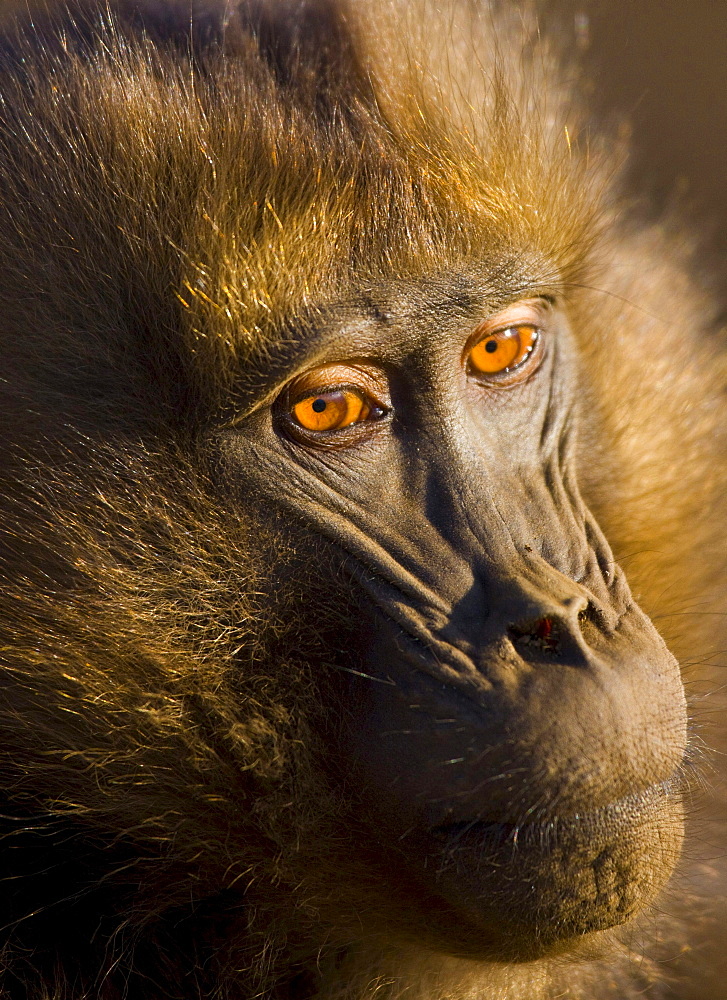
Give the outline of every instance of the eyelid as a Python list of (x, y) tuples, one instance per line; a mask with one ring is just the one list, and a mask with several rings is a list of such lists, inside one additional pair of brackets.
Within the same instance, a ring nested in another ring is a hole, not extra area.
[(305, 372), (292, 379), (283, 391), (289, 393), (289, 398), (293, 398), (291, 393), (295, 393), (295, 398), (320, 392), (334, 391), (338, 389), (354, 389), (379, 399), (382, 403), (384, 395), (388, 400), (388, 380), (380, 367), (365, 363), (352, 361), (345, 363), (341, 362), (320, 365)]
[(547, 326), (548, 318), (552, 312), (553, 302), (547, 298), (538, 298), (515, 302), (480, 322), (468, 339), (468, 347), (488, 333), (493, 334), (513, 327), (529, 325), (542, 329)]
[(330, 384), (324, 383), (316, 384), (315, 388), (305, 388), (293, 395), (288, 395), (288, 401), (290, 405), (295, 405), (303, 400), (312, 396), (321, 395), (341, 391), (351, 392), (364, 399), (369, 398), (369, 394), (358, 385), (347, 382), (338, 382)]

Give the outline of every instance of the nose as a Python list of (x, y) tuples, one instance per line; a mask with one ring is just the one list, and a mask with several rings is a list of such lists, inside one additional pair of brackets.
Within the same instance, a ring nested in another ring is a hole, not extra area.
[(573, 665), (585, 665), (590, 651), (582, 628), (587, 619), (595, 620), (599, 617), (585, 588), (547, 566), (545, 580), (519, 579), (513, 593), (505, 597), (507, 607), (499, 612), (507, 636), (524, 658), (541, 653), (565, 655)]
[(585, 666), (592, 654), (586, 635), (595, 627), (598, 631), (607, 623), (610, 612), (604, 613), (601, 604), (584, 585), (567, 577), (539, 557), (524, 563), (511, 565), (504, 571), (488, 566), (481, 566), (467, 594), (452, 606), (447, 623), (440, 631), (441, 638), (462, 649), (488, 651), (505, 639), (510, 641), (525, 661), (543, 654), (564, 656), (574, 666)]

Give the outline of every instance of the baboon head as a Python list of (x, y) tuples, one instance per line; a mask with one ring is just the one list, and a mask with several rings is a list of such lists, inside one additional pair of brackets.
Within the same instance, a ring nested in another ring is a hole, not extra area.
[[(634, 596), (616, 555), (630, 553), (647, 611), (675, 573), (691, 585), (674, 519), (695, 514), (715, 391), (696, 293), (657, 239), (619, 224), (609, 183), (612, 165), (594, 143), (588, 152), (538, 41), (487, 12), (456, 4), (443, 23), (428, 6), (321, 3), (193, 7), (128, 3), (113, 14), (94, 4), (35, 12), (32, 24), (8, 19), (0, 111), (0, 257), (3, 279), (4, 770), (10, 944), (47, 978), (73, 946), (77, 971), (63, 979), (111, 991), (117, 976), (144, 975), (136, 995), (209, 995), (222, 972), (271, 991), (280, 954), (305, 973), (363, 941), (501, 963), (546, 957), (634, 917), (664, 885), (679, 854), (687, 728), (679, 666)], [(683, 377), (700, 364), (706, 369), (699, 401)], [(673, 471), (674, 440), (700, 467)], [(656, 320), (657, 304), (672, 309), (671, 328)]]

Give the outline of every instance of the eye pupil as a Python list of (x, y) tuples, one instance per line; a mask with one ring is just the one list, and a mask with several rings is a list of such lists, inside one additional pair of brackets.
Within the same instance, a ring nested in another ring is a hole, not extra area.
[(319, 413), (323, 412), (326, 408), (327, 404), (325, 400), (321, 398), (315, 399), (312, 404), (312, 408), (315, 412)]
[(497, 341), (493, 339), (487, 341), (484, 346), (485, 346), (485, 350), (489, 353), (493, 353), (497, 351), (498, 347)]

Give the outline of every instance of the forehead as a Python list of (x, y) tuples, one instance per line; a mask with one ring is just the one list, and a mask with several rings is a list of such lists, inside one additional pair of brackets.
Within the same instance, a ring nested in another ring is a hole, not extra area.
[[(392, 360), (426, 342), (432, 351), (466, 327), (520, 297), (531, 297), (559, 282), (574, 284), (588, 246), (589, 212), (563, 172), (514, 134), (507, 139), (508, 163), (492, 155), (487, 134), (480, 143), (458, 134), (423, 96), (400, 119), (384, 122), (373, 107), (363, 108), (354, 123), (338, 116), (324, 121), (309, 108), (287, 105), (280, 90), (242, 59), (190, 85), (158, 57), (96, 54), (90, 64), (55, 62), (29, 87), (6, 83), (7, 99), (20, 125), (2, 132), (6, 146), (0, 169), (0, 193), (11, 217), (0, 252), (7, 296), (17, 301), (16, 322), (25, 330), (54, 329), (68, 367), (68, 392), (77, 393), (78, 368), (126, 407), (166, 392), (163, 414), (221, 415), (222, 421), (278, 382), (331, 351), (339, 358), (385, 350)], [(34, 288), (28, 293), (26, 233), (33, 233)], [(57, 387), (62, 374), (56, 361), (48, 377)], [(128, 356), (140, 359), (130, 376)]]
[(449, 280), (443, 276), (409, 285), (398, 283), (395, 287), (376, 289), (330, 311), (326, 321), (308, 339), (308, 350), (314, 354), (321, 350), (328, 353), (362, 352), (382, 355), (394, 362), (403, 360), (424, 347), (434, 356), (438, 344), (453, 338), (458, 339), (461, 333), (511, 303), (526, 298), (553, 298), (552, 286), (525, 281), (498, 288), (473, 276), (464, 277), (460, 275)]

